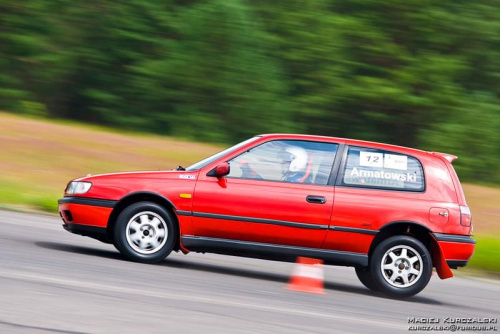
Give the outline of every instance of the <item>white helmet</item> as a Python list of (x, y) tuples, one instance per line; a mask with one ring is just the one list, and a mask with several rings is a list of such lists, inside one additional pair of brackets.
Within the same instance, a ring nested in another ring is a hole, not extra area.
[(285, 151), (289, 153), (289, 158), (287, 162), (290, 162), (288, 167), (288, 171), (284, 171), (287, 172), (291, 172), (295, 173), (301, 171), (305, 169), (308, 161), (308, 154), (306, 150), (300, 147), (295, 146), (292, 146), (285, 148)]

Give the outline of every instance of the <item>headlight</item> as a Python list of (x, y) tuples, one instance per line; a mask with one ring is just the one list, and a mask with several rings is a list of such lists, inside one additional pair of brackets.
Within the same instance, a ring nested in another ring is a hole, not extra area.
[(88, 182), (74, 181), (69, 183), (66, 189), (66, 194), (83, 194), (89, 191), (92, 185), (92, 183)]

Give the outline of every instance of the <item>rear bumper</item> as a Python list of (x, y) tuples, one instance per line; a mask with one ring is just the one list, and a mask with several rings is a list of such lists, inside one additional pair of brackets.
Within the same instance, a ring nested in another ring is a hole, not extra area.
[(448, 265), (451, 269), (458, 269), (459, 267), (463, 267), (467, 266), (468, 262), (468, 260), (446, 260), (446, 261)]
[(474, 254), (476, 241), (469, 236), (463, 235), (446, 234), (438, 233), (434, 233), (434, 236), (438, 243), (444, 258), (449, 267), (453, 269), (457, 269), (459, 267), (465, 267), (472, 256)]
[(64, 197), (58, 201), (59, 206), (58, 209), (60, 215), (63, 221), (63, 227), (69, 232), (94, 238), (106, 242), (106, 229), (110, 215), (116, 202), (114, 201), (97, 199), (74, 197)]

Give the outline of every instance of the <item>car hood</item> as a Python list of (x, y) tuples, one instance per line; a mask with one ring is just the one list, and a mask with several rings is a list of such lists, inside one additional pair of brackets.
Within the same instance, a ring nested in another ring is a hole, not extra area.
[(153, 171), (127, 172), (104, 174), (85, 176), (74, 181), (82, 181), (91, 182), (92, 186), (89, 191), (83, 194), (73, 194), (70, 196), (95, 198), (113, 200), (119, 200), (125, 196), (135, 193), (149, 193), (158, 194), (166, 198), (170, 196), (176, 197), (180, 193), (189, 193), (193, 191), (199, 171), (180, 171), (175, 170), (171, 171)]
[(79, 178), (73, 181), (86, 181), (90, 182), (102, 180), (120, 179), (124, 178), (129, 179), (145, 179), (143, 178), (152, 179), (195, 179), (199, 171), (186, 171), (170, 170), (168, 171), (145, 171), (123, 172), (112, 173), (91, 175), (91, 174), (84, 177)]

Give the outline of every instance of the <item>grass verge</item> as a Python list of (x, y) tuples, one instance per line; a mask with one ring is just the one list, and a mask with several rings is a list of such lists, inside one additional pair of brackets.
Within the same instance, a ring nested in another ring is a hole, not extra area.
[(74, 123), (55, 122), (16, 116), (11, 114), (0, 113), (0, 203), (14, 205), (23, 205), (33, 209), (56, 212), (58, 198), (62, 197), (64, 188), (69, 180), (86, 175), (122, 171), (153, 170), (165, 170), (172, 169), (179, 165), (189, 165), (220, 150), (217, 146), (152, 135), (129, 133), (117, 133), (117, 130)]
[(472, 269), (477, 269), (482, 270), (491, 274), (500, 275), (500, 262), (497, 260), (500, 259), (500, 237), (490, 236), (475, 236), (476, 242), (476, 248), (475, 253), (471, 259), (468, 266)]

